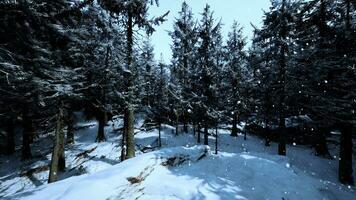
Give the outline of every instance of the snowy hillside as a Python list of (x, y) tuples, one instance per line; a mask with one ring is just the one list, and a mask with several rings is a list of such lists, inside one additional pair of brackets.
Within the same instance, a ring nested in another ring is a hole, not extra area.
[[(250, 135), (245, 142), (242, 137), (232, 138), (227, 130), (219, 130), (220, 136), (219, 146), (222, 148), (218, 155), (214, 155), (214, 147), (197, 145), (194, 136), (190, 133), (177, 136), (172, 134), (173, 128), (166, 125), (163, 131), (163, 148), (149, 153), (144, 153), (138, 149), (150, 149), (155, 146), (158, 133), (154, 130), (146, 132), (136, 129), (137, 157), (119, 163), (120, 149), (119, 145), (120, 138), (114, 130), (122, 123), (118, 120), (115, 126), (107, 126), (108, 141), (101, 143), (92, 143), (95, 139), (97, 126), (95, 122), (83, 123), (78, 125), (87, 127), (77, 131), (76, 143), (66, 151), (67, 163), (67, 172), (61, 176), (62, 181), (51, 184), (46, 183), (48, 170), (26, 176), (18, 176), (22, 169), (17, 166), (8, 166), (2, 165), (1, 171), (7, 170), (14, 171), (9, 175), (1, 177), (1, 193), (2, 199), (27, 199), (31, 200), (72, 199), (297, 199), (352, 199), (356, 197), (355, 188), (349, 188), (338, 183), (335, 174), (337, 170), (337, 160), (331, 160), (316, 158), (309, 149), (296, 146), (289, 147), (288, 157), (273, 155), (276, 150), (276, 143), (269, 147), (264, 147), (261, 140)], [(33, 164), (32, 169), (49, 162), (48, 160), (39, 160)], [(136, 128), (141, 127), (142, 121), (137, 121)], [(209, 143), (213, 144), (215, 138), (211, 137)], [(78, 176), (66, 177), (79, 174), (84, 174)]]
[(207, 147), (201, 146), (197, 146), (189, 148), (182, 147), (168, 148), (139, 156), (89, 176), (81, 176), (72, 178), (35, 190), (28, 196), (24, 193), (16, 196), (25, 199), (45, 200), (50, 199), (63, 199), (67, 200), (76, 199), (247, 199), (287, 199), (322, 199), (323, 195), (321, 191), (324, 187), (318, 181), (296, 171), (289, 167), (286, 160), (279, 157), (248, 153), (222, 153), (216, 156), (211, 154)]
[(356, 114), (356, 0), (257, 0), (241, 1), (199, 0), (100, 0), (0, 0), (0, 200), (135, 200), (140, 199), (225, 200), (236, 199), (267, 200), (356, 200)]

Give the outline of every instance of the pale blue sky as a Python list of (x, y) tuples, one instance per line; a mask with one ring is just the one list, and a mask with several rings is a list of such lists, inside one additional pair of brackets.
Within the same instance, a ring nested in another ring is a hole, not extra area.
[[(223, 35), (225, 40), (232, 24), (234, 20), (237, 20), (244, 29), (244, 35), (250, 39), (252, 35), (253, 28), (251, 27), (250, 22), (259, 27), (261, 26), (263, 10), (267, 11), (270, 5), (270, 0), (185, 0), (192, 9), (195, 18), (200, 20), (203, 9), (208, 2), (214, 12), (214, 17), (218, 20), (222, 19), (223, 27)], [(155, 48), (156, 59), (160, 59), (160, 55), (162, 52), (165, 62), (170, 62), (171, 54), (170, 43), (171, 45), (171, 39), (167, 32), (168, 31), (172, 30), (174, 20), (178, 15), (179, 10), (181, 9), (181, 5), (184, 0), (160, 0), (159, 3), (160, 3), (159, 7), (150, 7), (150, 14), (153, 16), (157, 16), (162, 14), (169, 10), (171, 10), (166, 22), (155, 29), (157, 30), (152, 36), (152, 42)]]

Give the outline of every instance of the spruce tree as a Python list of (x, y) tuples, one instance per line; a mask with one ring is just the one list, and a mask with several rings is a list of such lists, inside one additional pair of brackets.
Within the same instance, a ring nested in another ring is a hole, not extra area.
[(208, 131), (209, 127), (214, 123), (214, 115), (216, 106), (214, 106), (216, 102), (217, 92), (216, 82), (218, 77), (217, 75), (220, 69), (217, 60), (217, 56), (219, 56), (219, 52), (222, 40), (218, 38), (221, 36), (220, 31), (221, 27), (221, 23), (215, 24), (213, 14), (210, 10), (210, 6), (206, 5), (202, 14), (202, 18), (199, 25), (198, 58), (198, 66), (195, 72), (197, 77), (194, 84), (196, 91), (194, 91), (196, 96), (195, 99), (195, 104), (197, 108), (195, 110), (196, 114), (201, 116), (201, 122), (203, 126), (204, 130), (204, 144), (208, 146)]
[(172, 75), (175, 80), (175, 84), (176, 86), (174, 91), (177, 95), (183, 98), (176, 102), (178, 103), (176, 109), (178, 117), (181, 116), (183, 122), (183, 126), (184, 132), (188, 131), (187, 126), (190, 117), (189, 115), (189, 111), (191, 108), (190, 102), (191, 94), (191, 79), (190, 77), (191, 69), (195, 67), (196, 62), (195, 61), (194, 54), (196, 51), (196, 44), (197, 40), (196, 27), (192, 12), (187, 3), (183, 1), (181, 10), (178, 12), (179, 16), (174, 23), (173, 31), (169, 33), (173, 41), (172, 50), (172, 64), (173, 66)]
[(288, 78), (287, 76), (291, 66), (290, 59), (288, 59), (293, 51), (293, 42), (292, 42), (294, 26), (294, 22), (293, 22), (297, 4), (286, 0), (282, 0), (281, 2), (277, 1), (272, 1), (272, 7), (270, 8), (270, 12), (266, 13), (266, 17), (264, 20), (264, 25), (260, 33), (260, 41), (266, 40), (269, 43), (266, 43), (268, 50), (271, 55), (272, 67), (275, 69), (269, 73), (273, 73), (273, 92), (275, 99), (278, 103), (275, 107), (278, 114), (279, 140), (278, 153), (281, 155), (286, 155), (286, 135), (285, 131), (286, 127), (285, 120), (287, 116), (287, 100), (289, 99), (290, 95), (288, 88), (289, 83), (287, 82)]
[[(148, 10), (148, 5), (153, 3), (152, 1), (144, 0), (100, 0), (99, 3), (106, 9), (118, 15), (123, 17), (125, 29), (126, 37), (126, 43), (125, 56), (126, 66), (124, 67), (125, 79), (125, 87), (127, 88), (126, 95), (125, 103), (124, 120), (126, 122), (124, 125), (124, 132), (126, 143), (126, 151), (125, 156), (122, 156), (122, 158), (131, 158), (135, 156), (134, 128), (134, 112), (135, 106), (133, 103), (133, 94), (135, 86), (132, 72), (134, 59), (133, 55), (134, 35), (134, 26), (137, 26), (139, 28), (144, 28), (149, 35), (154, 31), (154, 25), (158, 25), (165, 21), (165, 16), (167, 16), (169, 12), (159, 17), (149, 20), (147, 16)], [(154, 3), (158, 5), (158, 0)]]
[(244, 98), (243, 94), (244, 87), (247, 80), (245, 80), (246, 74), (247, 73), (243, 71), (247, 68), (245, 67), (246, 61), (246, 53), (244, 52), (244, 48), (246, 44), (245, 39), (242, 34), (242, 27), (241, 29), (236, 21), (235, 21), (232, 26), (231, 32), (229, 32), (226, 47), (226, 56), (225, 60), (226, 62), (224, 70), (224, 74), (223, 78), (225, 79), (225, 100), (226, 98), (225, 105), (226, 112), (228, 117), (232, 118), (232, 127), (231, 136), (237, 136), (238, 131), (237, 129), (237, 125), (240, 120), (239, 119), (242, 112), (240, 111), (245, 107), (243, 106)]

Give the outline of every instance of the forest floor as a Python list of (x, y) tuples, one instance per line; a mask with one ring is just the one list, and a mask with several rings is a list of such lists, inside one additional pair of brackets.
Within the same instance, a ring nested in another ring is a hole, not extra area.
[[(47, 185), (48, 171), (51, 155), (52, 138), (50, 134), (39, 139), (32, 145), (34, 158), (25, 162), (20, 161), (20, 152), (11, 157), (4, 156), (0, 157), (0, 199), (28, 199), (39, 200), (66, 199), (70, 200), (77, 199), (106, 199), (110, 200), (123, 199), (217, 199), (267, 199), (302, 200), (319, 199), (342, 200), (356, 199), (356, 188), (339, 184), (337, 178), (338, 156), (338, 147), (334, 145), (328, 145), (334, 159), (326, 159), (315, 156), (313, 150), (309, 147), (298, 145), (288, 145), (286, 157), (276, 155), (278, 144), (272, 143), (270, 147), (265, 147), (262, 139), (248, 134), (246, 142), (241, 135), (237, 137), (231, 137), (229, 131), (225, 129), (219, 129), (219, 153), (214, 155), (215, 147), (213, 134), (209, 138), (209, 146), (197, 145), (196, 140), (192, 133), (181, 133), (175, 137), (174, 128), (168, 125), (164, 125), (162, 131), (162, 149), (157, 149), (157, 141), (158, 133), (157, 129), (146, 131), (142, 129), (143, 120), (137, 120), (135, 125), (136, 157), (120, 163), (120, 147), (121, 135), (119, 130), (122, 126), (122, 120), (111, 121), (106, 128), (106, 142), (95, 143), (97, 128), (97, 123), (93, 121), (79, 122), (76, 127), (82, 127), (76, 131), (75, 143), (66, 147), (66, 172), (60, 174), (60, 181)], [(354, 178), (356, 175), (354, 166)]]

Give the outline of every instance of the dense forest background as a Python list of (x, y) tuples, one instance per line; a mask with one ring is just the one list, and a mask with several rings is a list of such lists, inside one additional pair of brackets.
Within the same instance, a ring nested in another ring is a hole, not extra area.
[[(123, 118), (121, 149), (121, 161), (135, 156), (134, 121), (137, 113), (145, 113), (145, 126), (160, 128), (163, 123), (176, 126), (175, 135), (192, 128), (198, 143), (208, 144), (208, 136), (215, 134), (214, 130), (223, 125), (230, 125), (232, 137), (237, 137), (239, 133), (248, 133), (264, 137), (266, 147), (272, 142), (278, 142), (278, 155), (288, 155), (286, 144), (298, 144), (307, 145), (315, 149), (315, 155), (332, 159), (328, 150), (328, 142), (339, 143), (340, 151), (338, 176), (341, 183), (353, 185), (352, 169), (353, 139), (355, 135), (356, 115), (356, 23), (355, 0), (272, 0), (270, 9), (265, 11), (262, 28), (255, 27), (254, 36), (249, 46), (242, 28), (236, 20), (227, 38), (223, 38), (221, 32), (222, 22), (216, 19), (208, 4), (200, 15), (193, 15), (187, 3), (183, 3), (181, 10), (173, 25), (173, 31), (168, 32), (172, 39), (172, 58), (169, 64), (154, 59), (154, 49), (150, 41), (150, 36), (170, 12), (160, 14), (154, 18), (148, 18), (148, 6), (160, 5), (158, 1), (133, 0), (2, 0), (0, 4), (0, 139), (1, 153), (10, 155), (21, 149), (23, 160), (32, 158), (31, 144), (40, 137), (53, 133), (53, 150), (50, 169), (49, 182), (56, 181), (58, 172), (65, 170), (65, 147), (74, 142), (74, 112), (82, 111), (88, 119), (96, 118), (99, 126), (95, 143), (106, 140), (105, 127), (112, 118)], [(328, 140), (331, 134), (340, 134), (339, 141)], [(247, 123), (245, 130), (239, 130), (239, 123)]]

